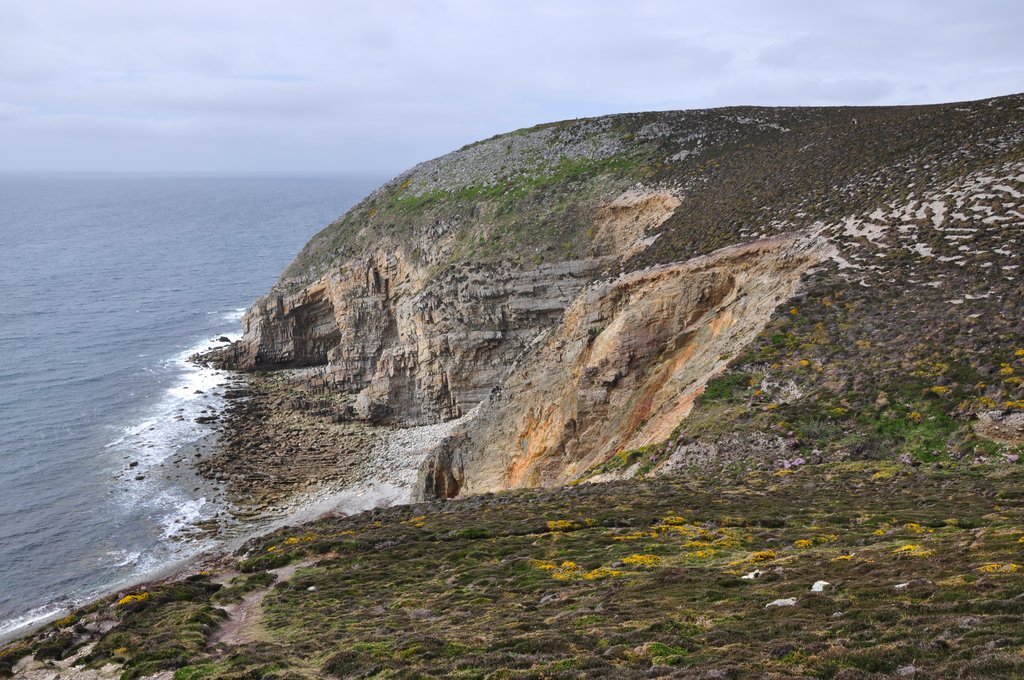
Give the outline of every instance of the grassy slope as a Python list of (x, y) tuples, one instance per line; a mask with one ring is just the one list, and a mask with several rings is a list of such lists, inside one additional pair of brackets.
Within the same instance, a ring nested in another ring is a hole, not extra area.
[[(152, 589), (148, 600), (119, 606), (108, 602), (120, 623), (85, 658), (92, 665), (111, 659), (127, 664), (127, 678), (160, 668), (178, 668), (175, 678), (442, 677), (488, 678), (666, 677), (774, 677), (870, 678), (914, 665), (920, 677), (1019, 677), (1024, 671), (1024, 630), (1018, 625), (1024, 609), (1024, 473), (1018, 468), (849, 464), (809, 466), (787, 474), (755, 474), (739, 478), (675, 478), (515, 493), (376, 511), (284, 530), (253, 543), (236, 565), (245, 574), (219, 593), (207, 576)], [(252, 643), (228, 649), (202, 642), (219, 621), (216, 608), (275, 580), (267, 570), (300, 560), (306, 564), (289, 579), (269, 587)], [(796, 598), (796, 606), (765, 608), (779, 598)], [(831, 583), (820, 595), (809, 591), (818, 579)], [(739, 578), (757, 568), (765, 573), (756, 580)], [(63, 622), (67, 632), (83, 622)]]

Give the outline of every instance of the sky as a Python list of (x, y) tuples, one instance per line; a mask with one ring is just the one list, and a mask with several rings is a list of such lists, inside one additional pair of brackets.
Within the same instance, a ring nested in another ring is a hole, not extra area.
[(144, 0), (0, 0), (0, 172), (227, 173), (235, 172), (392, 174), (483, 137), (543, 122), (627, 111), (699, 108), (733, 105), (870, 105), (961, 101), (1024, 91), (1024, 3), (1019, 0), (775, 0), (544, 0), (392, 0), (358, 3), (339, 0)]

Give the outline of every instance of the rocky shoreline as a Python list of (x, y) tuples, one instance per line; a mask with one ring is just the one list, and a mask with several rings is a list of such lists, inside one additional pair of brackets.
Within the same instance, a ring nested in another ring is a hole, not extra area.
[[(326, 512), (345, 513), (415, 500), (419, 497), (425, 459), (470, 415), (438, 424), (412, 427), (372, 424), (351, 417), (352, 407), (336, 395), (325, 398), (314, 391), (316, 368), (234, 373), (234, 384), (225, 392), (226, 408), (208, 420), (216, 429), (216, 442), (191, 461), (196, 474), (215, 489), (224, 502), (227, 516), (215, 526), (202, 527), (230, 537), (230, 525), (259, 526), (299, 515), (308, 520)], [(217, 359), (216, 353), (192, 357), (197, 364), (209, 364)]]
[(253, 373), (244, 376), (243, 388), (230, 391), (226, 396), (229, 401), (224, 413), (218, 416), (218, 441), (211, 453), (196, 460), (196, 470), (203, 478), (221, 484), (234, 515), (240, 519), (252, 519), (269, 514), (276, 514), (288, 508), (290, 498), (298, 494), (351, 486), (366, 476), (365, 452), (380, 440), (380, 433), (358, 424), (333, 423), (294, 406), (294, 390), (283, 375)]

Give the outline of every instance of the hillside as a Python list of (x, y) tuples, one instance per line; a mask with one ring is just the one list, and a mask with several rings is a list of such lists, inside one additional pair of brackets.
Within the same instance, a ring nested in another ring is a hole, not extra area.
[(1024, 570), (1020, 567), (1024, 524), (1020, 468), (942, 464), (936, 468), (848, 463), (738, 476), (711, 475), (521, 491), (385, 509), (285, 529), (250, 543), (242, 554), (198, 566), (190, 577), (121, 592), (52, 624), (37, 636), (0, 650), (0, 670), (13, 664), (22, 678), (157, 678), (168, 680), (275, 678), (652, 678), (822, 678), (852, 680), (891, 678), (1019, 678), (1024, 672)]

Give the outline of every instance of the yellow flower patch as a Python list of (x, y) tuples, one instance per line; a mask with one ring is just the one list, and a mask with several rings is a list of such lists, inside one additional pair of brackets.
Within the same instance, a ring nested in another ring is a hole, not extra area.
[(586, 572), (576, 563), (572, 561), (564, 561), (560, 564), (546, 560), (531, 560), (530, 565), (537, 569), (549, 572), (551, 577), (556, 580), (563, 581), (577, 579), (594, 580), (622, 576), (628, 572), (603, 566)]
[(581, 528), (581, 525), (576, 522), (569, 520), (551, 520), (547, 522), (547, 526), (550, 531), (566, 531)]
[(658, 530), (665, 532), (673, 532), (681, 536), (688, 538), (708, 537), (712, 535), (709, 531), (700, 527), (689, 525), (659, 525)]
[(577, 563), (570, 561), (564, 561), (555, 569), (551, 571), (551, 577), (557, 580), (568, 580), (579, 576), (580, 568)]
[(150, 600), (150, 594), (148, 591), (137, 594), (130, 594), (120, 599), (117, 603), (117, 605), (121, 606), (137, 602), (144, 602)]
[(934, 550), (929, 550), (918, 544), (906, 544), (893, 550), (893, 553), (897, 555), (915, 557), (928, 557), (934, 554)]
[(742, 534), (733, 530), (723, 530), (723, 536), (714, 541), (713, 545), (720, 548), (739, 548), (744, 542)]
[(1021, 570), (1021, 565), (1013, 563), (990, 563), (978, 568), (980, 572), (987, 573), (1015, 573)]
[(626, 564), (643, 567), (653, 567), (659, 565), (663, 559), (659, 556), (648, 554), (635, 554), (625, 557), (622, 561)]
[(747, 560), (749, 562), (761, 562), (773, 560), (777, 558), (777, 553), (773, 550), (756, 551), (750, 555)]
[(805, 549), (810, 547), (814, 545), (814, 541), (809, 539), (800, 539), (794, 542), (794, 546), (798, 548)]
[(638, 540), (646, 538), (657, 538), (658, 534), (654, 531), (636, 531), (630, 533), (612, 536), (612, 539), (616, 541), (623, 541)]

